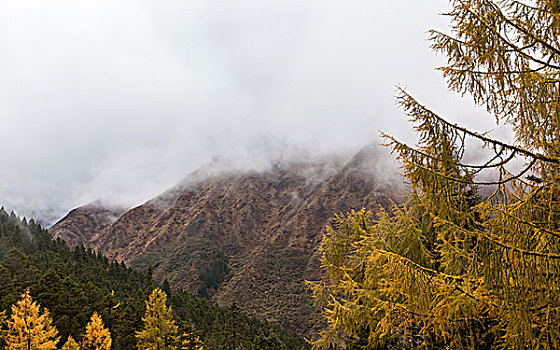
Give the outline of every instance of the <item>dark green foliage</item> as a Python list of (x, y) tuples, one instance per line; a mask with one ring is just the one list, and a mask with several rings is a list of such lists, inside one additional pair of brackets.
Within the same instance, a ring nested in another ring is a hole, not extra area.
[[(200, 296), (208, 297), (213, 295), (220, 284), (227, 276), (230, 272), (229, 263), (224, 247), (220, 248), (211, 241), (204, 238), (194, 244), (187, 246), (180, 246), (164, 250), (156, 253), (152, 252), (148, 252), (132, 260), (129, 264), (134, 268), (145, 270), (151, 267), (153, 275), (159, 276), (163, 276), (173, 285), (179, 285), (193, 291), (197, 290)], [(185, 279), (185, 271), (191, 271), (193, 270), (197, 271), (198, 277), (198, 281), (193, 284)], [(164, 282), (160, 280), (156, 282)]]
[[(171, 285), (194, 291), (200, 289), (201, 295), (206, 296), (206, 282), (202, 280), (195, 284), (190, 279), (184, 277), (192, 274), (193, 270), (199, 275), (207, 270), (210, 271), (210, 261), (216, 256), (216, 252), (220, 251), (219, 247), (209, 239), (205, 238), (201, 239), (187, 246), (179, 245), (171, 248), (167, 248), (157, 252), (147, 252), (131, 260), (128, 264), (134, 268), (145, 271), (151, 265), (153, 268), (154, 276), (164, 277)], [(156, 279), (156, 282), (160, 283), (164, 281)]]
[(204, 296), (210, 295), (214, 293), (213, 292), (225, 278), (229, 272), (228, 259), (225, 255), (223, 249), (213, 253), (214, 255), (206, 268), (199, 272), (199, 278), (203, 283), (199, 289), (199, 293)]
[(307, 347), (301, 339), (295, 338), (279, 327), (270, 327), (256, 320), (250, 318), (243, 314), (235, 303), (224, 310), (220, 310), (210, 332), (210, 337), (206, 337), (206, 347), (213, 349), (236, 350), (262, 349), (277, 350), (300, 349)]
[[(190, 293), (182, 291), (173, 294), (170, 300), (178, 320), (179, 333), (185, 332), (189, 333), (196, 332), (204, 342), (206, 349), (272, 349), (309, 349), (308, 345), (303, 338), (297, 337), (278, 326), (257, 320), (248, 316), (234, 304), (226, 309), (222, 309), (211, 303), (208, 299), (195, 296)], [(277, 344), (277, 347), (262, 347), (263, 342)]]
[[(71, 251), (62, 240), (51, 240), (50, 234), (33, 221), (19, 220), (15, 214), (9, 215), (0, 208), (0, 313), (4, 310), (8, 311), (11, 306), (28, 286), (33, 297), (41, 306), (49, 309), (61, 337), (61, 346), (71, 334), (78, 342), (84, 333), (86, 324), (95, 310), (100, 315), (111, 332), (114, 350), (136, 349), (135, 332), (141, 328), (141, 318), (144, 312), (146, 296), (158, 285), (153, 281), (153, 270), (149, 264), (144, 274), (128, 268), (122, 263), (110, 262), (102, 255), (80, 246)], [(307, 349), (307, 345), (303, 339), (287, 332), (274, 325), (258, 321), (245, 315), (242, 311), (235, 307), (224, 310), (207, 300), (182, 291), (172, 292), (168, 281), (164, 281), (162, 289), (169, 295), (168, 301), (173, 308), (180, 334), (186, 332), (198, 335), (208, 349)], [(223, 252), (217, 251), (205, 272), (207, 288), (213, 288), (228, 273), (227, 262)]]

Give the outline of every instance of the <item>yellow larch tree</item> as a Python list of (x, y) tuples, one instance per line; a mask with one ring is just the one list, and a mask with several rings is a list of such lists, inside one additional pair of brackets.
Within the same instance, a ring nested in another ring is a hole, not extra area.
[(45, 309), (41, 312), (39, 305), (33, 301), (28, 289), (22, 295), (20, 300), (14, 305), (12, 305), (12, 313), (10, 318), (7, 323), (7, 329), (5, 339), (7, 350), (54, 350), (59, 339), (57, 336), (58, 332), (56, 328), (52, 325), (52, 320), (47, 309)]
[(400, 161), (407, 186), (408, 199), (405, 205), (395, 207), (393, 211), (373, 214), (364, 210), (337, 217), (336, 223), (329, 228), (323, 242), (324, 278), (311, 284), (316, 298), (322, 304), (328, 326), (315, 346), (319, 348), (348, 348), (351, 344), (368, 349), (382, 348), (525, 349), (560, 349), (560, 0), (451, 0), (450, 30), (446, 32), (431, 31), (432, 47), (447, 57), (447, 65), (441, 69), (450, 89), (461, 94), (470, 94), (478, 105), (487, 109), (489, 118), (513, 131), (513, 140), (506, 142), (479, 130), (474, 131), (450, 122), (418, 101), (405, 90), (399, 90), (398, 102), (413, 124), (419, 138), (417, 145), (409, 145), (385, 134), (387, 142)]
[(105, 327), (101, 318), (95, 311), (86, 327), (86, 332), (84, 338), (82, 342), (82, 350), (110, 350), (112, 342), (109, 330)]
[(70, 335), (65, 343), (62, 347), (62, 350), (80, 350), (80, 348), (79, 344), (75, 341), (71, 335)]
[(141, 350), (176, 350), (179, 339), (177, 335), (178, 328), (174, 321), (171, 307), (166, 307), (167, 295), (159, 288), (155, 288), (146, 301), (146, 310), (145, 315), (142, 319), (144, 323), (142, 330), (137, 332), (136, 336), (138, 340), (137, 347)]

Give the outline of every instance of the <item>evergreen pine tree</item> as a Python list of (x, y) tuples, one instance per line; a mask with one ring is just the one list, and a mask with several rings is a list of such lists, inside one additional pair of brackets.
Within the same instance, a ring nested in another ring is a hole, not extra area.
[(162, 285), (162, 290), (166, 295), (171, 296), (172, 294), (171, 288), (168, 280), (166, 279), (165, 279)]
[(155, 284), (153, 278), (153, 267), (150, 263), (145, 273), (144, 280), (144, 292), (147, 298), (151, 294), (155, 287)]
[(12, 308), (12, 314), (10, 320), (7, 322), (6, 343), (7, 350), (33, 350), (37, 349), (46, 350), (54, 350), (58, 341), (57, 332), (56, 328), (52, 324), (52, 320), (49, 314), (48, 310), (44, 309), (42, 313), (38, 304), (32, 300), (28, 289)]
[(142, 330), (138, 332), (136, 336), (138, 340), (137, 347), (141, 350), (176, 350), (178, 339), (177, 333), (178, 329), (174, 321), (171, 307), (166, 307), (167, 296), (161, 289), (157, 288), (153, 290), (146, 302), (146, 310), (145, 315), (142, 319), (144, 323)]
[(84, 338), (82, 342), (82, 350), (109, 350), (111, 347), (112, 340), (108, 329), (105, 327), (101, 318), (96, 312), (94, 312), (89, 323), (86, 326), (86, 332)]

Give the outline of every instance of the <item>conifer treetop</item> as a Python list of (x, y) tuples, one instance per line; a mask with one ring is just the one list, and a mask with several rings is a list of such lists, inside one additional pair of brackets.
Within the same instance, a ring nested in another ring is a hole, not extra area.
[(103, 321), (99, 315), (95, 311), (91, 317), (90, 322), (86, 326), (86, 332), (84, 338), (82, 342), (82, 349), (87, 350), (110, 350), (112, 342), (109, 330), (104, 326)]
[(65, 343), (62, 347), (62, 350), (80, 350), (80, 346), (79, 345), (74, 339), (71, 335), (70, 335)]
[(144, 324), (142, 330), (136, 333), (138, 341), (137, 345), (139, 350), (172, 350), (176, 349), (179, 338), (177, 334), (178, 329), (173, 318), (172, 308), (166, 306), (167, 296), (160, 288), (155, 288), (146, 301), (146, 309), (145, 314), (142, 320)]

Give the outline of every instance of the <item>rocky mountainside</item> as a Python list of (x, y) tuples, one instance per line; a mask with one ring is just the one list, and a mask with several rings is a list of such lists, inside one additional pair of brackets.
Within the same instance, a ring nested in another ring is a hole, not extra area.
[(89, 241), (95, 234), (100, 232), (119, 218), (128, 209), (111, 207), (100, 202), (96, 201), (72, 210), (62, 219), (56, 223), (56, 229), (51, 230), (55, 239), (62, 238), (72, 247), (79, 245), (83, 245), (87, 246)]
[(50, 229), (54, 236), (101, 251), (111, 259), (125, 262), (128, 266), (144, 269), (151, 263), (157, 280), (167, 279), (172, 287), (192, 290), (204, 294), (225, 305), (235, 301), (238, 306), (250, 313), (304, 334), (313, 334), (319, 325), (304, 281), (316, 278), (320, 272), (319, 248), (324, 228), (335, 214), (365, 207), (390, 206), (390, 199), (396, 199), (400, 191), (387, 181), (382, 181), (380, 165), (387, 161), (380, 161), (376, 146), (367, 146), (347, 162), (332, 161), (283, 163), (259, 172), (222, 171), (211, 175), (195, 172), (174, 188), (144, 204), (122, 213), (94, 205), (75, 209)]

